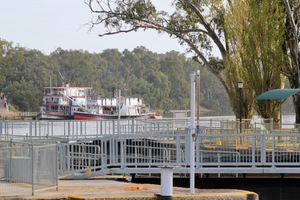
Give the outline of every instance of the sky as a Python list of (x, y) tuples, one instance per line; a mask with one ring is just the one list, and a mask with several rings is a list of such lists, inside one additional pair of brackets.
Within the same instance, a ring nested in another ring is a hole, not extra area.
[[(65, 50), (85, 50), (94, 53), (101, 53), (104, 49), (116, 48), (121, 52), (125, 49), (132, 50), (139, 46), (144, 46), (151, 51), (158, 53), (165, 53), (174, 50), (185, 54), (186, 46), (181, 46), (176, 39), (171, 38), (165, 34), (159, 34), (155, 31), (139, 31), (135, 33), (120, 34), (111, 36), (99, 37), (98, 34), (105, 31), (104, 27), (99, 26), (90, 31), (88, 23), (92, 18), (91, 12), (86, 4), (84, 4), (84, 0), (0, 0), (0, 38), (29, 49), (37, 49), (48, 55), (59, 47)], [(170, 5), (173, 0), (154, 0), (159, 9), (171, 10)]]

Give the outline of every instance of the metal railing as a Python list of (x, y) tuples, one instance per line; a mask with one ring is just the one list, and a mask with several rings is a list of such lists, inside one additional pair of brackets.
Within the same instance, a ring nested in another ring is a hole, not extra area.
[[(123, 174), (146, 173), (159, 173), (161, 166), (174, 166), (174, 173), (188, 173), (189, 169), (189, 146), (188, 139), (190, 136), (186, 133), (177, 133), (175, 134), (141, 134), (106, 136), (90, 141), (88, 145), (83, 145), (85, 141), (79, 141), (75, 143), (64, 144), (64, 148), (68, 149), (67, 153), (60, 157), (61, 161), (66, 158), (64, 170), (60, 173), (69, 175), (69, 178), (74, 177), (86, 177), (104, 174), (118, 173)], [(300, 167), (300, 134), (234, 134), (206, 134), (202, 133), (196, 138), (195, 159), (195, 172), (200, 174), (207, 173), (241, 174), (256, 173), (261, 174), (276, 173), (281, 174), (298, 173), (296, 168)], [(86, 148), (84, 149), (75, 148), (79, 145)], [(87, 170), (93, 173), (83, 173)]]
[[(186, 118), (180, 119), (166, 119), (151, 120), (129, 120), (125, 119), (119, 120), (104, 120), (94, 121), (72, 120), (48, 120), (43, 121), (37, 120), (4, 120), (0, 121), (0, 136), (7, 135), (26, 135), (31, 137), (55, 136), (73, 138), (77, 138), (89, 136), (97, 136), (117, 134), (153, 133), (171, 133), (177, 130), (183, 130), (190, 126), (190, 119)], [(243, 119), (242, 124), (242, 133), (267, 133), (276, 132), (280, 133), (285, 132), (299, 132), (300, 124), (282, 123), (283, 124), (274, 123), (272, 119), (257, 119), (253, 120)], [(240, 122), (233, 118), (200, 118), (199, 127), (205, 127), (207, 131), (212, 130), (218, 131), (219, 130), (225, 131), (233, 133), (238, 133), (240, 128)]]
[(22, 195), (34, 195), (34, 193), (40, 190), (56, 187), (56, 189), (58, 185), (58, 181), (57, 154), (57, 144), (39, 144), (31, 142), (19, 141), (9, 140), (11, 141), (0, 141), (0, 196)]
[[(59, 175), (67, 175), (71, 178), (85, 177), (116, 173), (124, 174), (145, 173), (160, 173), (160, 166), (174, 166), (174, 173), (181, 173), (185, 174), (189, 172), (190, 154), (189, 134), (188, 129), (189, 123), (188, 119), (164, 119), (162, 120), (149, 120), (145, 121), (131, 120), (83, 121), (72, 120), (68, 121), (4, 121), (0, 123), (0, 137), (5, 139), (20, 137), (24, 139), (38, 139), (60, 141), (58, 149), (59, 161)], [(277, 173), (297, 173), (300, 166), (300, 134), (296, 124), (277, 124), (262, 122), (249, 122), (243, 121), (242, 133), (239, 128), (239, 122), (227, 119), (218, 121), (214, 119), (200, 121), (200, 129), (195, 138), (195, 172), (200, 174), (207, 173), (241, 174), (254, 173), (260, 174)]]

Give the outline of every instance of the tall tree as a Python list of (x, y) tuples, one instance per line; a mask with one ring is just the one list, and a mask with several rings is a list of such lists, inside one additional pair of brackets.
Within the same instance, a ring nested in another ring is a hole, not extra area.
[[(178, 39), (180, 43), (184, 43), (189, 46), (188, 51), (195, 53), (195, 58), (203, 63), (217, 78), (223, 85), (225, 90), (229, 95), (232, 105), (236, 105), (238, 97), (236, 92), (237, 88), (237, 81), (244, 78), (247, 74), (238, 73), (241, 69), (236, 64), (229, 60), (233, 49), (230, 45), (234, 45), (227, 36), (228, 33), (225, 28), (226, 20), (224, 16), (226, 12), (233, 12), (233, 5), (240, 1), (206, 0), (175, 0), (172, 5), (176, 9), (172, 14), (165, 11), (158, 11), (152, 1), (148, 0), (126, 0), (122, 1), (104, 0), (85, 0), (86, 3), (93, 13), (97, 15), (96, 20), (91, 22), (91, 28), (99, 24), (104, 25), (108, 31), (99, 35), (100, 36), (112, 35), (120, 33), (126, 33), (138, 30), (152, 29), (156, 30), (160, 33), (167, 33), (171, 37)], [(251, 116), (253, 108), (253, 99), (252, 82), (245, 86), (247, 94), (242, 105), (249, 111), (243, 116)], [(211, 58), (211, 52), (214, 47), (218, 49), (224, 61), (224, 65), (212, 65)], [(233, 77), (229, 72), (232, 70), (237, 70)], [(221, 72), (228, 67), (227, 74)], [(238, 108), (233, 110), (238, 116)], [(241, 60), (238, 60), (238, 65), (242, 66)], [(245, 25), (249, 24), (240, 24), (240, 26)], [(246, 23), (252, 23), (250, 20)], [(264, 37), (268, 35), (264, 34)], [(264, 64), (262, 61), (260, 64)]]
[[(282, 0), (285, 10), (286, 15), (285, 26), (286, 26), (285, 31), (286, 42), (283, 48), (287, 56), (287, 63), (282, 69), (283, 73), (286, 75), (289, 80), (291, 88), (300, 88), (300, 49), (299, 51), (300, 45), (300, 0)], [(299, 93), (295, 95), (294, 94), (293, 99), (296, 116), (296, 123), (300, 123), (300, 95)]]
[(121, 76), (122, 82), (122, 88), (124, 92), (123, 94), (129, 95), (131, 91), (130, 89), (132, 81), (133, 76), (138, 76), (138, 78), (143, 71), (143, 67), (139, 59), (138, 60), (138, 56), (126, 49), (126, 50), (123, 51), (123, 55), (121, 59), (123, 64), (119, 70), (119, 72), (123, 75)]
[(222, 41), (224, 41), (224, 8), (222, 0), (206, 1), (208, 0), (177, 0), (172, 4), (175, 9), (174, 13), (170, 14), (165, 11), (158, 11), (153, 3), (149, 0), (126, 0), (122, 1), (104, 0), (85, 0), (86, 3), (93, 13), (97, 14), (96, 21), (91, 21), (91, 28), (99, 24), (104, 25), (108, 31), (99, 35), (100, 36), (112, 35), (120, 33), (126, 33), (135, 31), (139, 29), (152, 29), (156, 30), (160, 33), (167, 33), (171, 37), (178, 39), (180, 43), (185, 43), (189, 46), (188, 51), (195, 53), (195, 58), (202, 61), (205, 65), (217, 78), (222, 84), (227, 92), (231, 89), (224, 80), (220, 72), (222, 68), (215, 69), (213, 65), (209, 62), (212, 50), (214, 46), (218, 48), (223, 59), (225, 59), (227, 54), (227, 48)]
[[(255, 102), (255, 97), (268, 90), (282, 88), (285, 82), (280, 70), (285, 63), (284, 54), (282, 48), (284, 41), (284, 11), (280, 5), (281, 0), (268, 1), (268, 0), (255, 1), (251, 0), (241, 0), (232, 2), (230, 11), (226, 17), (226, 28), (228, 41), (230, 48), (230, 53), (227, 60), (229, 63), (225, 70), (227, 82), (234, 84), (235, 77), (241, 77), (244, 81), (245, 101), (249, 102), (248, 105), (256, 105), (256, 111), (264, 118), (272, 118), (278, 122), (279, 113), (279, 104), (274, 101), (261, 101)], [(251, 117), (254, 111), (252, 106), (247, 107), (247, 103), (243, 105), (244, 116)], [(236, 95), (235, 92), (229, 95)]]
[(49, 82), (54, 67), (53, 63), (47, 56), (43, 55), (40, 51), (36, 50), (30, 50), (8, 42), (0, 41), (0, 50), (1, 54), (0, 63), (1, 72), (0, 77), (0, 84), (1, 92), (4, 92), (7, 96), (10, 103), (17, 106), (19, 110), (26, 111), (38, 110), (38, 105), (42, 87)]
[(57, 73), (61, 79), (61, 85), (66, 82), (70, 82), (68, 83), (72, 85), (77, 85), (88, 86), (92, 85), (93, 81), (97, 76), (98, 75), (95, 64), (92, 59), (92, 55), (85, 51), (75, 50), (66, 51), (64, 50), (58, 49), (53, 53), (52, 52), (51, 57), (56, 61), (57, 65)]

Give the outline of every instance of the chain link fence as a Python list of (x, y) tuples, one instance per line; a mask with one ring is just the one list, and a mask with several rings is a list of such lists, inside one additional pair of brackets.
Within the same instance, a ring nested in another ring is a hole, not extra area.
[(11, 140), (9, 141), (0, 141), (0, 196), (23, 195), (34, 195), (35, 192), (46, 189), (51, 188), (57, 188), (58, 184), (58, 178), (57, 151), (57, 144), (49, 144), (37, 143), (33, 141), (17, 141)]

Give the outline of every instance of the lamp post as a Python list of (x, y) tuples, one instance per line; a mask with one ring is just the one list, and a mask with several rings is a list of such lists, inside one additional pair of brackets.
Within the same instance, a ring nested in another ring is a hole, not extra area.
[(240, 121), (240, 133), (242, 133), (242, 98), (243, 98), (242, 96), (243, 82), (244, 81), (240, 80), (238, 82), (239, 93), (240, 107), (239, 112), (240, 110), (240, 117), (239, 115), (240, 119), (239, 119)]

